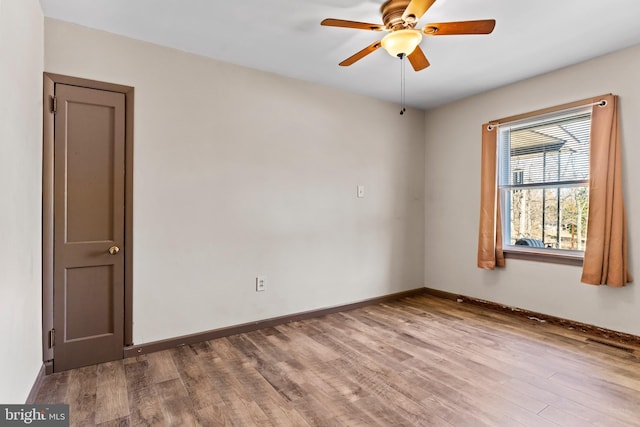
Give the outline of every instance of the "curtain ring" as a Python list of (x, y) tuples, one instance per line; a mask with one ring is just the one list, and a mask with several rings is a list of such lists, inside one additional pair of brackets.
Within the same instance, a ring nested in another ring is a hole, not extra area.
[(607, 100), (602, 100), (597, 104), (599, 107), (603, 107), (607, 106), (608, 103)]
[(488, 132), (489, 131), (493, 131), (491, 130), (495, 129), (496, 125), (489, 124), (487, 127)]

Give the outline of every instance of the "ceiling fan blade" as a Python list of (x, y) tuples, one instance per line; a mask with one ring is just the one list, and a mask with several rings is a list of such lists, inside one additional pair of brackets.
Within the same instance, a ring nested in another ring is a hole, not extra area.
[(411, 1), (406, 8), (402, 16), (402, 20), (409, 22), (417, 22), (432, 5), (436, 0), (411, 0)]
[(416, 72), (421, 70), (427, 68), (430, 64), (420, 46), (417, 46), (412, 53), (407, 56), (413, 68)]
[(349, 66), (371, 53), (380, 48), (381, 46), (380, 40), (368, 46), (350, 57), (339, 63), (340, 66)]
[(381, 31), (385, 29), (384, 25), (380, 24), (375, 24), (360, 22), (346, 20), (327, 18), (322, 21), (321, 24), (323, 26), (328, 26), (350, 28), (364, 30), (377, 31)]
[(496, 22), (493, 18), (489, 20), (461, 21), (457, 22), (435, 23), (428, 23), (422, 30), (422, 34), (431, 36), (450, 35), (477, 34), (490, 34), (494, 29)]

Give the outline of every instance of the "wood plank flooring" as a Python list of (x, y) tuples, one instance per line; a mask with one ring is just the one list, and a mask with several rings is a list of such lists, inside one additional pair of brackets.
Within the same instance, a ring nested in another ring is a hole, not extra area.
[(640, 349), (623, 350), (592, 342), (572, 330), (427, 295), (414, 297), (192, 345), (47, 376), (37, 396), (37, 403), (69, 403), (71, 425), (84, 426), (482, 426), (640, 426)]

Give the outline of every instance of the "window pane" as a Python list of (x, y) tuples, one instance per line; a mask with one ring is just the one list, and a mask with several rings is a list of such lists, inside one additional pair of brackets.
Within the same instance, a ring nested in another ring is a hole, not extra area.
[(542, 230), (542, 199), (543, 189), (522, 189), (520, 190), (511, 190), (511, 234), (511, 240), (509, 244), (513, 245), (517, 244), (524, 245), (523, 239), (533, 239), (543, 243)]
[(500, 185), (553, 183), (563, 181), (585, 180), (589, 178), (589, 158), (590, 114), (581, 114), (573, 117), (544, 121), (517, 127), (501, 129), (500, 148)]
[(589, 205), (588, 190), (587, 186), (582, 187), (562, 188), (560, 192), (561, 222), (561, 249), (579, 250), (584, 251), (586, 242), (588, 210)]
[(584, 250), (586, 240), (588, 208), (588, 187), (583, 185), (578, 187), (563, 187), (540, 189), (514, 189), (506, 192), (511, 212), (508, 244), (517, 245), (572, 250)]

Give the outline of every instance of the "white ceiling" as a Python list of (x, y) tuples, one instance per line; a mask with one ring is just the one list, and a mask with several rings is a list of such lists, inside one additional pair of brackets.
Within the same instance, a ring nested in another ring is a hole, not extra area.
[[(382, 37), (384, 33), (320, 26), (320, 21), (326, 17), (375, 23), (381, 23), (379, 8), (384, 0), (244, 0), (240, 1), (186, 0), (40, 0), (45, 16), (83, 25), (253, 68), (334, 87), (394, 102), (400, 99), (400, 62), (380, 49), (350, 67), (339, 67), (337, 63)], [(421, 19), (418, 28), (429, 22), (439, 22), (495, 18), (498, 22), (492, 35), (425, 37), (421, 45), (432, 65), (416, 74), (407, 63), (407, 105), (425, 109), (585, 60), (640, 43), (640, 0), (438, 0)]]

